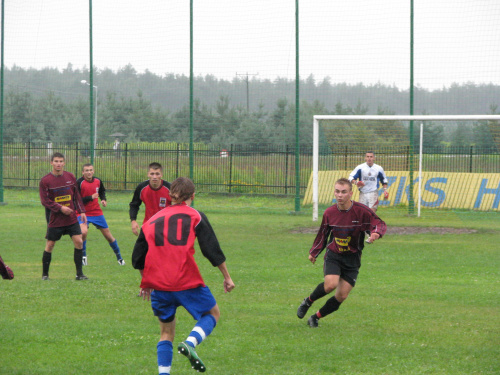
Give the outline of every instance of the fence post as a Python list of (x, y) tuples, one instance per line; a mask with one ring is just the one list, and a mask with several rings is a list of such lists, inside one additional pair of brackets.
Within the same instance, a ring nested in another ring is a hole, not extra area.
[(410, 150), (410, 146), (406, 146), (407, 151), (406, 154), (407, 158), (406, 156), (406, 161), (405, 170), (407, 171), (409, 170), (409, 166)]
[(286, 148), (286, 154), (285, 171), (285, 195), (289, 194), (288, 193), (288, 177), (289, 159), (289, 147), (287, 143)]
[(230, 148), (229, 159), (230, 157), (230, 162), (229, 181), (229, 193), (231, 193), (232, 187), (232, 170), (233, 152), (233, 144), (231, 144)]
[(124, 154), (125, 152), (125, 157), (124, 180), (124, 190), (126, 190), (127, 186), (127, 174), (128, 156), (128, 143), (125, 143), (125, 147)]
[(28, 142), (28, 150), (27, 154), (28, 160), (28, 187), (30, 187), (31, 173), (31, 142)]
[(472, 173), (473, 167), (473, 145), (471, 145), (470, 148), (470, 160), (469, 173)]
[(346, 144), (345, 149), (345, 155), (344, 159), (345, 161), (345, 165), (344, 170), (347, 170), (348, 169), (347, 165), (348, 167), (348, 147)]
[(180, 149), (180, 145), (177, 141), (177, 145), (176, 162), (176, 178), (180, 177), (179, 176), (179, 159)]
[(78, 162), (79, 150), (78, 143), (77, 141), (75, 146), (76, 148), (75, 152), (76, 150), (75, 154), (76, 152), (75, 160), (76, 158), (76, 170), (78, 170)]

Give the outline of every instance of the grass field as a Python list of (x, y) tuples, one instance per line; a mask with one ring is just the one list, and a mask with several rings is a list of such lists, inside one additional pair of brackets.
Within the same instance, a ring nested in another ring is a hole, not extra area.
[[(388, 235), (365, 250), (357, 286), (338, 312), (320, 321), (319, 329), (311, 329), (295, 316), (299, 303), (322, 280), (322, 261), (312, 266), (306, 258), (315, 234), (293, 233), (298, 228), (313, 227), (310, 208), (304, 208), (303, 215), (290, 215), (294, 198), (247, 197), (199, 195), (194, 206), (208, 214), (227, 257), (227, 264), (237, 288), (230, 294), (223, 294), (221, 274), (197, 253), (198, 264), (221, 309), (221, 319), (213, 334), (197, 349), (210, 374), (488, 374), (500, 374), (500, 251), (500, 214), (423, 210), (422, 218), (409, 218), (397, 209), (381, 209), (378, 214), (391, 226), (475, 228), (477, 233), (440, 235), (431, 232), (417, 235)], [(112, 232), (117, 239), (128, 265), (120, 267), (102, 235), (93, 228), (89, 232), (88, 251), (89, 265), (83, 269), (90, 280), (75, 282), (72, 245), (67, 236), (55, 245), (49, 281), (41, 281), (41, 262), (45, 230), (44, 213), (34, 190), (5, 190), (5, 200), (9, 205), (0, 206), (1, 227), (0, 254), (16, 273), (13, 281), (0, 280), (0, 374), (157, 374), (156, 355), (159, 327), (148, 303), (137, 297), (140, 274), (130, 266), (130, 259), (135, 237), (129, 228), (128, 203), (132, 193), (110, 192), (105, 215)], [(175, 345), (186, 338), (195, 321), (183, 310), (179, 309)], [(184, 356), (174, 353), (172, 375), (194, 374)], [(311, 311), (323, 304), (320, 300)]]

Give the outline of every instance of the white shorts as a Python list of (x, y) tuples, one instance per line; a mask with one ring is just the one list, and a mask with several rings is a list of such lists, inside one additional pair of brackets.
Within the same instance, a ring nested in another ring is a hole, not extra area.
[(361, 203), (367, 206), (375, 211), (377, 210), (379, 202), (378, 197), (378, 192), (376, 189), (376, 191), (365, 193), (360, 192), (359, 201), (359, 203)]

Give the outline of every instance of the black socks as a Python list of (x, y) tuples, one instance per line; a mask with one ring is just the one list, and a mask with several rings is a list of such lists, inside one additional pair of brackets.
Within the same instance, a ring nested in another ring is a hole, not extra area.
[(44, 276), (48, 276), (49, 269), (51, 261), (51, 256), (52, 254), (44, 250), (42, 258), (43, 271), (42, 275)]

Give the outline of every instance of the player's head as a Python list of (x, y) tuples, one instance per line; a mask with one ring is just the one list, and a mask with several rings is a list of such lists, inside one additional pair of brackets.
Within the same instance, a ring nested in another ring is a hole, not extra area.
[(52, 154), (51, 158), (51, 162), (56, 158), (60, 158), (64, 160), (65, 158), (63, 154), (58, 152), (56, 152)]
[(153, 162), (149, 164), (148, 168), (151, 170), (151, 169), (158, 170), (162, 171), (162, 165), (160, 163), (156, 162)]
[(370, 167), (373, 166), (375, 158), (375, 155), (373, 151), (367, 151), (365, 154), (365, 161)]
[(170, 194), (173, 202), (178, 203), (184, 202), (190, 199), (194, 199), (195, 190), (195, 186), (193, 182), (189, 178), (183, 177), (179, 177), (171, 183)]
[(94, 174), (94, 169), (92, 164), (88, 163), (87, 163), (83, 165), (82, 170), (82, 174), (85, 179), (91, 181)]
[(351, 198), (353, 193), (352, 189), (352, 185), (350, 181), (348, 179), (344, 178), (340, 178), (335, 182), (334, 189), (335, 187), (334, 194), (336, 199), (339, 206), (344, 206), (350, 203)]
[(53, 169), (53, 173), (58, 174), (62, 174), (65, 164), (65, 159), (63, 154), (58, 152), (55, 152), (51, 157), (51, 164)]
[(162, 177), (162, 167), (160, 163), (154, 162), (149, 164), (148, 177), (151, 185), (155, 188), (159, 187), (161, 183)]

